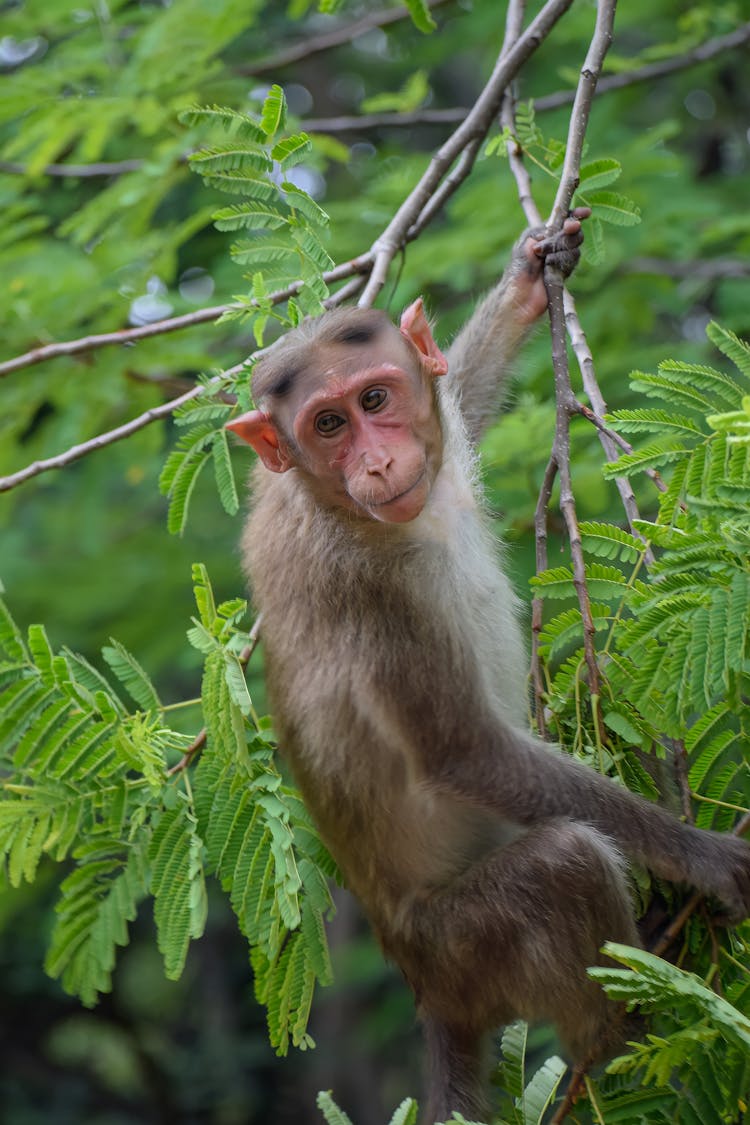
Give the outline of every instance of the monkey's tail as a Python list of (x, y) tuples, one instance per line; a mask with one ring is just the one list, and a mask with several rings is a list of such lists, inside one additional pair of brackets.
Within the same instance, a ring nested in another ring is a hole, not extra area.
[(484, 1036), (471, 1029), (445, 1023), (431, 1016), (422, 1014), (422, 1023), (427, 1049), (428, 1071), (428, 1099), (423, 1125), (447, 1121), (454, 1112), (460, 1113), (469, 1120), (487, 1120), (488, 1106), (483, 1090), (484, 1054)]

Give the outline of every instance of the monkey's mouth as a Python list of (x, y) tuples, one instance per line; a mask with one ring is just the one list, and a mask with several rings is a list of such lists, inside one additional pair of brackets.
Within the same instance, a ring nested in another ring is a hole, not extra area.
[(422, 490), (426, 480), (426, 471), (424, 468), (411, 485), (388, 499), (378, 501), (373, 499), (367, 504), (367, 508), (372, 518), (378, 521), (386, 523), (402, 523), (409, 522), (417, 517), (421, 512), (426, 501), (426, 497)]
[(423, 469), (415, 481), (403, 491), (386, 500), (375, 502), (371, 505), (374, 508), (383, 508), (395, 503), (408, 496), (421, 484), (425, 476), (425, 470)]

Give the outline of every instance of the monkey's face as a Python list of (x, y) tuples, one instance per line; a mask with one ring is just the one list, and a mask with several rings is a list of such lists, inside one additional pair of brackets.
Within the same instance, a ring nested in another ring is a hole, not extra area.
[(378, 521), (396, 523), (411, 521), (423, 510), (441, 462), (442, 436), (431, 381), (396, 337), (392, 360), (379, 355), (377, 363), (362, 365), (362, 355), (340, 355), (327, 369), (306, 382), (304, 399), (296, 402), (291, 425), (298, 469), (307, 477), (313, 492), (322, 503), (343, 508)]
[(383, 316), (351, 309), (333, 320), (323, 317), (308, 336), (291, 333), (276, 359), (261, 366), (261, 400), (269, 409), (254, 410), (231, 421), (227, 426), (254, 447), (267, 469), (281, 474), (292, 468), (303, 475), (317, 502), (381, 522), (400, 523), (415, 519), (424, 508), (442, 459), (442, 431), (435, 399), (434, 378), (446, 373), (448, 363), (434, 342), (419, 299), (404, 312), (398, 329)]

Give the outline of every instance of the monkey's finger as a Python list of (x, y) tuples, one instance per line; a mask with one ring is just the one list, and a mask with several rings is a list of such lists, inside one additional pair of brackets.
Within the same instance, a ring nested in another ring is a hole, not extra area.
[(569, 217), (573, 219), (585, 220), (591, 216), (592, 212), (591, 208), (587, 206), (573, 208), (569, 213)]
[(558, 233), (536, 241), (532, 246), (532, 250), (535, 255), (542, 258), (552, 253), (574, 249), (582, 243), (584, 238), (580, 222), (576, 220), (567, 220), (563, 230)]
[(581, 222), (577, 219), (573, 218), (569, 218), (563, 223), (562, 233), (566, 235), (572, 235), (581, 230)]

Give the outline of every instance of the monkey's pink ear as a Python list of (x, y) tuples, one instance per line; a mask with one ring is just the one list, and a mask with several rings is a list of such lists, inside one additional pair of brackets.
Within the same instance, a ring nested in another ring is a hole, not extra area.
[(400, 332), (405, 338), (413, 343), (421, 354), (423, 365), (429, 374), (439, 376), (446, 374), (448, 367), (447, 360), (435, 342), (428, 322), (424, 313), (423, 302), (421, 296), (407, 308), (402, 315), (400, 322)]
[(267, 469), (274, 472), (283, 473), (292, 467), (292, 461), (281, 444), (278, 432), (269, 415), (259, 410), (254, 410), (241, 415), (227, 423), (226, 428), (231, 430), (253, 447)]

